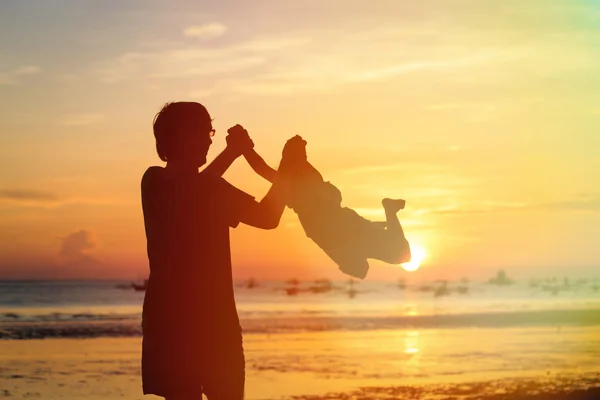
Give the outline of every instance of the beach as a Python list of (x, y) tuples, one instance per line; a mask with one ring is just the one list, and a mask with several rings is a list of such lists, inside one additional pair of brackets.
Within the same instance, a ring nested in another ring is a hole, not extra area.
[[(486, 329), (457, 330), (453, 332), (383, 331), (336, 332), (314, 332), (298, 334), (250, 334), (244, 338), (247, 360), (246, 399), (318, 399), (351, 398), (355, 399), (430, 398), (492, 398), (515, 395), (527, 398), (542, 394), (575, 394), (580, 390), (600, 387), (600, 329), (526, 332), (520, 329), (502, 331)], [(97, 338), (87, 339), (0, 340), (0, 396), (17, 399), (33, 398), (88, 399), (123, 398), (131, 399), (154, 398), (140, 394), (140, 338)]]
[[(471, 283), (469, 295), (450, 294), (438, 299), (417, 284), (400, 289), (392, 283), (362, 283), (357, 297), (347, 296), (343, 283), (327, 293), (304, 293), (294, 296), (282, 295), (279, 284), (250, 289), (238, 286), (236, 295), (243, 330), (246, 359), (246, 399), (314, 400), (319, 399), (553, 399), (598, 398), (600, 383), (600, 310), (596, 291), (574, 290), (557, 295), (538, 291), (524, 284), (511, 287), (500, 287)], [(141, 391), (140, 362), (141, 349), (140, 308), (143, 293), (117, 289), (115, 282), (69, 283), (13, 283), (0, 283), (0, 396), (16, 399), (34, 398), (63, 399), (145, 398)], [(24, 293), (36, 293), (29, 299)]]

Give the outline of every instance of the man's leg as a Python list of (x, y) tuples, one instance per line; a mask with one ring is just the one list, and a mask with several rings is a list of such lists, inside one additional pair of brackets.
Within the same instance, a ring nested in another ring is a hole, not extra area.
[(202, 400), (202, 393), (182, 392), (183, 393), (178, 393), (170, 395), (166, 397), (165, 396), (165, 400)]
[(225, 340), (221, 343), (218, 343), (215, 348), (203, 355), (206, 361), (204, 374), (202, 382), (203, 391), (208, 400), (243, 400), (245, 388), (245, 360), (242, 343), (235, 340)]

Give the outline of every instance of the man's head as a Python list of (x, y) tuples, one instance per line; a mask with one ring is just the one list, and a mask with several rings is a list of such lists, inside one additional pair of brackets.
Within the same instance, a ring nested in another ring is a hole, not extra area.
[(161, 160), (168, 162), (173, 161), (199, 167), (206, 163), (207, 152), (212, 142), (211, 138), (214, 133), (210, 116), (204, 105), (194, 102), (173, 102), (165, 104), (155, 117), (153, 127), (156, 144), (157, 152)]

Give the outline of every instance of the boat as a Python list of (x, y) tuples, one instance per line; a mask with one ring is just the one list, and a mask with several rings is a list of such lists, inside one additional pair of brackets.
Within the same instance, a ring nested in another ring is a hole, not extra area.
[(296, 295), (300, 292), (300, 289), (298, 287), (294, 286), (293, 287), (289, 287), (284, 289), (285, 290), (287, 295), (289, 296)]
[(442, 281), (440, 286), (434, 289), (434, 297), (439, 297), (446, 296), (450, 294), (450, 290), (448, 289), (448, 285), (447, 281)]
[(515, 283), (512, 279), (508, 278), (504, 270), (499, 270), (496, 276), (496, 277), (489, 279), (487, 283), (502, 286), (511, 285)]
[(460, 294), (467, 294), (469, 290), (468, 286), (460, 286), (455, 290)]
[(328, 292), (332, 290), (333, 286), (329, 280), (323, 279), (325, 280), (320, 280), (313, 282), (316, 284), (308, 289), (313, 293), (324, 293)]
[(144, 279), (144, 280), (142, 284), (138, 284), (134, 282), (131, 283), (131, 287), (136, 291), (145, 291), (147, 288), (148, 283), (148, 279)]

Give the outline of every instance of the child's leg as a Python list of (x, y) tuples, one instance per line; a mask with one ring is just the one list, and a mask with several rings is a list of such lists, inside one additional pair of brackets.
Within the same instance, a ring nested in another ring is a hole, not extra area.
[(404, 233), (400, 223), (397, 217), (397, 212), (405, 207), (405, 200), (384, 198), (382, 201), (382, 205), (385, 211), (386, 217), (387, 226), (387, 230), (391, 232), (396, 233), (404, 239)]
[(382, 200), (382, 204), (385, 210), (386, 216), (386, 229), (381, 228), (378, 224), (374, 225), (375, 228), (368, 233), (364, 242), (366, 249), (367, 258), (374, 258), (392, 264), (399, 264), (407, 262), (411, 260), (410, 246), (405, 237), (403, 229), (397, 217), (396, 213), (405, 207), (405, 200), (395, 200), (386, 198)]

